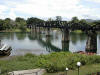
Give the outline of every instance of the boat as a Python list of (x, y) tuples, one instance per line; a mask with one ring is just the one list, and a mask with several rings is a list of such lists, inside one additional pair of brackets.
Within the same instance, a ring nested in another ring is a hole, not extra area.
[(10, 55), (12, 49), (11, 46), (10, 46), (6, 44), (1, 44), (0, 47), (0, 56), (3, 56)]

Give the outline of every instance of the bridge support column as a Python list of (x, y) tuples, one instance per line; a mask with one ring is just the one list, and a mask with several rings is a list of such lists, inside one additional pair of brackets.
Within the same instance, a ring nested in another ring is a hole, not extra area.
[(40, 33), (40, 27), (37, 27), (37, 32)]
[(69, 30), (64, 29), (63, 31), (62, 38), (62, 42), (69, 42)]
[(63, 31), (62, 38), (62, 50), (65, 51), (69, 51), (69, 30), (64, 29)]
[(32, 25), (34, 26), (31, 26), (31, 32), (36, 32), (36, 26)]
[(88, 31), (88, 36), (86, 44), (86, 52), (91, 52), (96, 53), (97, 51), (97, 33), (94, 31)]

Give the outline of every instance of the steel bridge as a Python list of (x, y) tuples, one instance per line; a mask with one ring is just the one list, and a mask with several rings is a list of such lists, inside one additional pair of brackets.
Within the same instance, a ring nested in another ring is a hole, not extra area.
[(34, 28), (38, 27), (49, 28), (58, 28), (62, 29), (75, 30), (82, 30), (83, 31), (92, 30), (96, 31), (100, 30), (100, 25), (96, 25), (92, 26), (88, 24), (84, 23), (83, 24), (79, 23), (72, 23), (65, 21), (47, 21), (43, 22), (40, 22), (27, 25), (28, 28)]

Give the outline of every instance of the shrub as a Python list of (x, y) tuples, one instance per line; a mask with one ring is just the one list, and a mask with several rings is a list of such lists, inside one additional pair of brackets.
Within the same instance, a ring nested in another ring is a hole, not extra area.
[(77, 67), (76, 64), (79, 60), (82, 64), (82, 65), (95, 64), (100, 63), (100, 56), (94, 55), (89, 56), (87, 55), (75, 54), (67, 52), (53, 52), (55, 53), (51, 53), (46, 55), (39, 55), (39, 56), (32, 54), (27, 54), (24, 56), (18, 56), (13, 59), (7, 60), (0, 60), (0, 66), (2, 70), (2, 74), (3, 73), (10, 71), (17, 70), (25, 69), (40, 68), (44, 68), (48, 71), (46, 72), (51, 72), (64, 71), (67, 66), (69, 69), (75, 69)]

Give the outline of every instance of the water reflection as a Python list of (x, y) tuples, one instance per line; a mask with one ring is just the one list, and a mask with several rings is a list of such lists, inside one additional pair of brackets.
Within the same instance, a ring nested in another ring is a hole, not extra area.
[[(48, 31), (43, 31), (40, 33), (36, 32), (36, 31), (29, 33), (0, 33), (0, 38), (4, 44), (5, 43), (6, 43), (12, 46), (13, 50), (12, 49), (11, 55), (23, 55), (27, 53), (29, 53), (42, 54), (40, 53), (46, 54), (50, 52), (57, 51), (55, 52), (64, 51), (69, 51), (73, 52), (80, 51), (85, 51), (86, 49), (86, 43), (88, 38), (89, 40), (89, 36), (84, 33), (80, 34), (76, 33), (70, 33), (68, 38), (66, 37), (68, 36), (66, 33), (65, 37), (67, 40), (69, 37), (69, 41), (63, 42), (61, 41), (63, 40), (62, 33), (61, 31), (54, 30), (49, 32), (50, 36), (46, 36), (46, 32)], [(100, 39), (100, 34), (97, 34), (98, 43), (99, 46)], [(99, 50), (100, 48), (98, 45), (97, 50)], [(99, 51), (96, 52), (99, 53)], [(93, 38), (92, 36), (91, 38)], [(95, 45), (96, 47), (96, 44)]]
[(17, 33), (16, 36), (18, 40), (24, 40), (26, 37), (26, 33)]
[(69, 51), (69, 41), (67, 42), (62, 42), (62, 50), (65, 51)]
[(73, 44), (77, 44), (78, 40), (79, 42), (83, 42), (87, 39), (87, 35), (85, 33), (81, 33), (75, 34), (77, 33), (71, 33), (70, 36), (70, 38)]

